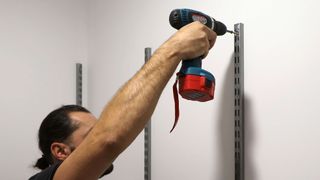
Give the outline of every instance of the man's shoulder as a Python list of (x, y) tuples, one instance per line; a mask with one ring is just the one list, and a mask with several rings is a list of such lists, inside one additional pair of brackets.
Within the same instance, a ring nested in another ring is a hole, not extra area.
[(55, 173), (57, 169), (61, 163), (57, 163), (57, 164), (52, 165), (38, 173), (29, 178), (29, 180), (52, 180)]

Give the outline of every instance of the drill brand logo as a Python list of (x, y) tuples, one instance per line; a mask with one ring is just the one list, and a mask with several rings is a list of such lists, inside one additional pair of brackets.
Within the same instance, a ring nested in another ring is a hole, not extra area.
[(193, 21), (198, 21), (202, 23), (202, 24), (206, 24), (207, 23), (207, 19), (203, 16), (198, 14), (192, 14), (192, 17)]

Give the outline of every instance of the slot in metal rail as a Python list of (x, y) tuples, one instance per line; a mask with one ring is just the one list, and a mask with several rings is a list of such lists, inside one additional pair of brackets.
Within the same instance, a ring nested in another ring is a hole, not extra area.
[(234, 24), (234, 30), (235, 34), (234, 39), (234, 109), (235, 131), (235, 180), (244, 180), (244, 164), (245, 166), (244, 159), (244, 143), (245, 139), (244, 134), (244, 125), (245, 121), (244, 116), (244, 38), (244, 34), (243, 30), (244, 26), (242, 23)]

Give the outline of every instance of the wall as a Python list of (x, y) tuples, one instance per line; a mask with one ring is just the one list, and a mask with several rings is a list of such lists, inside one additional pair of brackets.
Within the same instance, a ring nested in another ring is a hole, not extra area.
[(250, 1), (242, 17), (246, 25), (245, 34), (246, 44), (245, 57), (246, 61), (245, 70), (246, 116), (246, 166), (246, 179), (251, 180), (278, 180), (289, 179), (294, 180), (305, 179), (316, 180), (320, 178), (320, 173), (318, 168), (320, 144), (318, 143), (320, 135), (318, 128), (320, 124), (318, 115), (320, 82), (318, 77), (319, 55), (319, 43), (320, 37), (317, 31), (320, 27), (318, 6), (320, 2), (311, 0), (281, 1)]
[[(56, 1), (42, 0), (30, 0), (26, 1), (22, 0), (0, 0), (0, 42), (0, 102), (1, 126), (0, 136), (2, 140), (1, 144), (0, 165), (1, 168), (0, 179), (26, 179), (36, 172), (32, 167), (33, 164), (41, 155), (37, 147), (37, 131), (43, 118), (52, 110), (64, 104), (75, 103), (75, 66), (76, 62), (83, 63), (85, 68), (87, 61), (86, 16), (86, 1), (82, 0), (60, 0)], [(87, 100), (86, 89), (84, 89), (84, 103), (86, 106)], [(86, 88), (86, 77), (83, 82)], [(84, 76), (86, 76), (86, 69), (84, 69)]]
[[(320, 24), (317, 18), (320, 14), (317, 8), (320, 3), (314, 0), (277, 1), (273, 0), (263, 1), (250, 0), (236, 1), (232, 0), (218, 1), (180, 1), (176, 0), (166, 1), (145, 1), (141, 0), (131, 1), (109, 1), (96, 0), (90, 1), (89, 26), (89, 79), (89, 105), (98, 114), (117, 89), (138, 70), (144, 61), (143, 49), (149, 46), (155, 49), (175, 31), (168, 23), (168, 15), (172, 9), (186, 7), (203, 11), (222, 21), (231, 29), (235, 23), (241, 22), (245, 23), (245, 73), (246, 117), (246, 180), (319, 179), (320, 174), (317, 168), (320, 132), (318, 130), (319, 81), (317, 77), (319, 37), (318, 29)], [(215, 179), (234, 180), (233, 153), (233, 76), (232, 71), (233, 37), (228, 35), (218, 38), (215, 47), (204, 62), (204, 68), (214, 73), (217, 80), (215, 100), (205, 103), (198, 103), (181, 100), (181, 115), (179, 124), (173, 133), (168, 134), (174, 119), (174, 108), (171, 88), (174, 78), (170, 81), (161, 98), (152, 119), (152, 180), (167, 179), (174, 180), (187, 179), (199, 179), (204, 180)], [(116, 162), (116, 169), (110, 179), (143, 179), (143, 136), (139, 136), (129, 149), (122, 154)]]

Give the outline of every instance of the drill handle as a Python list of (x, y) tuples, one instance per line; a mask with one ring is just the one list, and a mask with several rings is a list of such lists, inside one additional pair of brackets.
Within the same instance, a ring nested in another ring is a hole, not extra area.
[(202, 57), (197, 57), (197, 58), (185, 60), (182, 61), (182, 65), (180, 71), (181, 73), (186, 74), (183, 72), (186, 72), (189, 67), (194, 67), (201, 68), (202, 66)]

